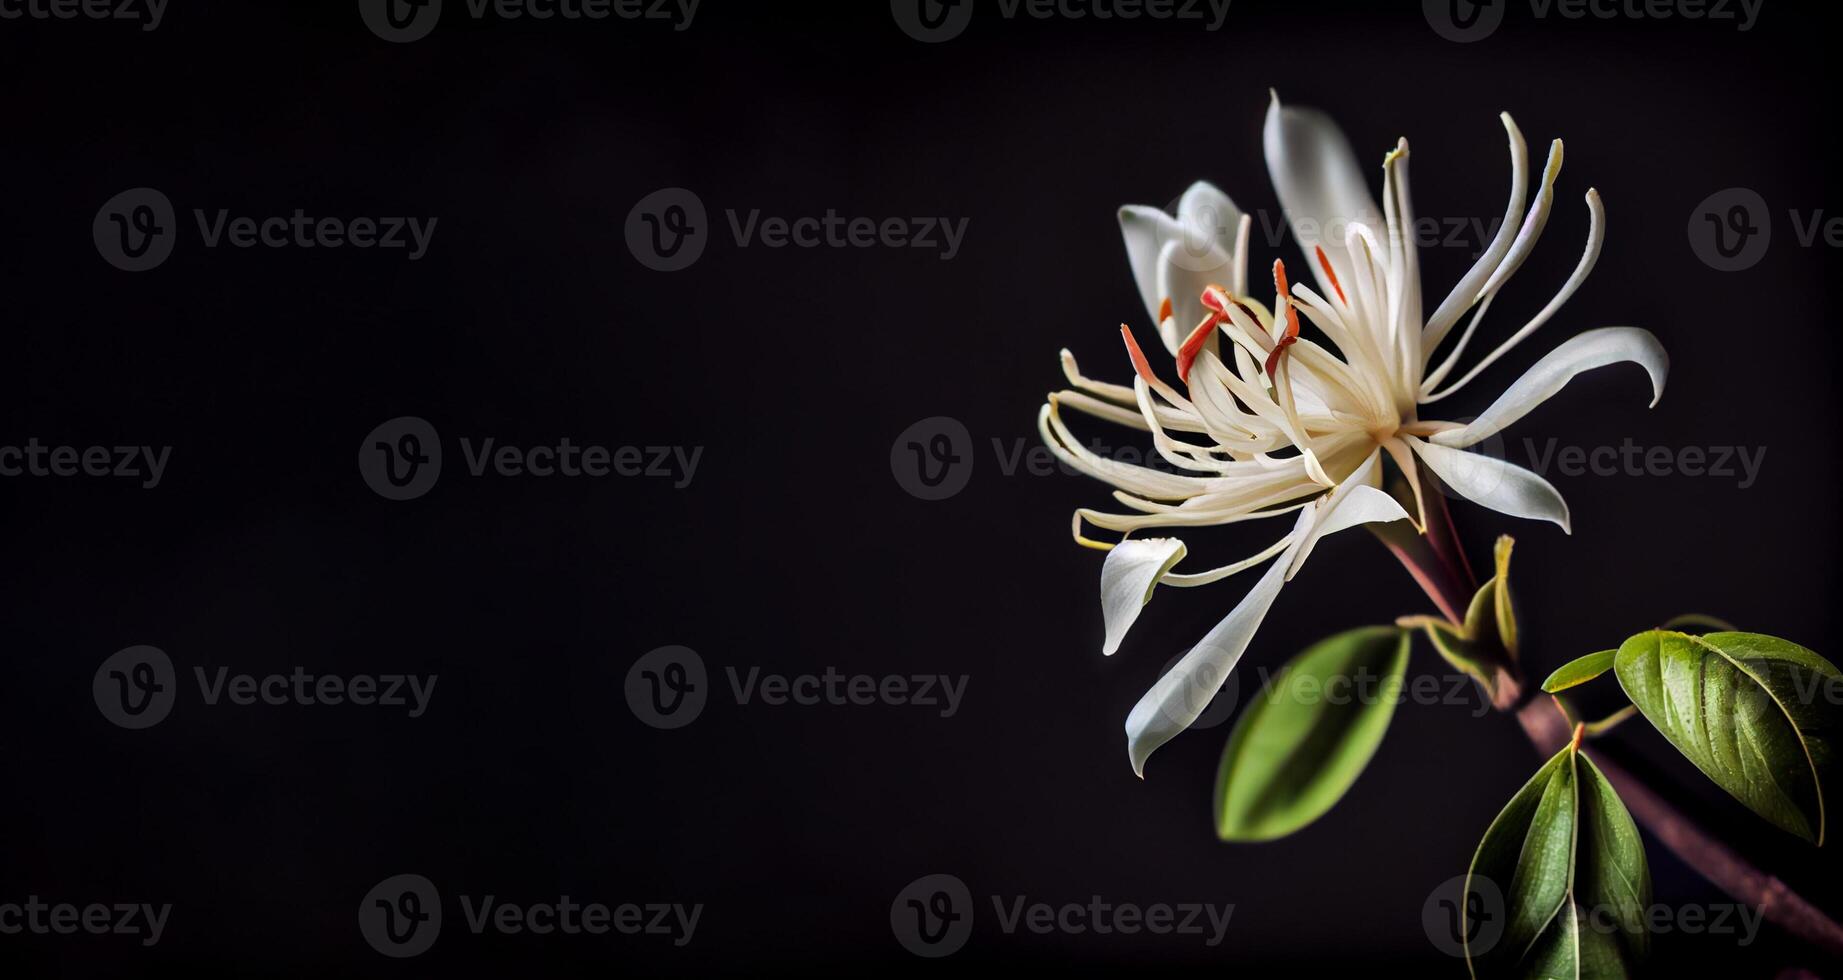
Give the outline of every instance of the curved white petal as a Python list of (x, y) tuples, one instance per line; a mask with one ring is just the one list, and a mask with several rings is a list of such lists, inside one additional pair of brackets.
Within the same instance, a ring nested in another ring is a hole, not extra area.
[(1234, 278), (1235, 263), (1223, 248), (1213, 245), (1202, 251), (1195, 251), (1187, 239), (1179, 238), (1165, 242), (1158, 259), (1156, 286), (1161, 297), (1172, 301), (1172, 320), (1158, 323), (1160, 336), (1169, 352), (1175, 354), (1179, 347), (1206, 315), (1201, 296), (1206, 286), (1225, 283)]
[[(1348, 278), (1353, 268), (1345, 246), (1347, 227), (1355, 221), (1374, 229), (1386, 229), (1383, 213), (1374, 201), (1346, 137), (1328, 116), (1314, 109), (1282, 106), (1276, 94), (1270, 104), (1264, 127), (1264, 150), (1274, 188), (1298, 243), (1309, 259), (1315, 247), (1322, 247), (1339, 273)], [(1316, 262), (1308, 262), (1325, 295), (1335, 290)]]
[[(1190, 291), (1189, 275), (1179, 291), (1165, 288), (1160, 268), (1174, 263), (1181, 271), (1214, 277), (1200, 280), (1231, 283), (1239, 279), (1234, 261), (1244, 216), (1225, 193), (1207, 182), (1199, 181), (1188, 188), (1178, 201), (1176, 218), (1158, 208), (1132, 204), (1119, 209), (1119, 221), (1134, 279), (1153, 325), (1159, 325), (1162, 301), (1169, 297), (1176, 303), (1187, 299), (1196, 306), (1202, 285)], [(1201, 317), (1178, 317), (1177, 332), (1187, 333)]]
[(1304, 509), (1295, 525), (1293, 543), (1267, 570), (1238, 605), (1147, 692), (1133, 708), (1125, 724), (1130, 762), (1136, 775), (1143, 777), (1144, 763), (1153, 751), (1189, 726), (1200, 716), (1239, 660), (1282, 587), (1292, 557), (1314, 517), (1313, 508)]
[(1143, 776), (1144, 763), (1153, 751), (1193, 723), (1202, 713), (1240, 659), (1282, 587), (1322, 536), (1364, 523), (1407, 519), (1407, 515), (1392, 497), (1369, 485), (1379, 457), (1373, 453), (1336, 491), (1303, 510), (1289, 538), (1291, 542), (1238, 605), (1139, 700), (1126, 721), (1129, 758), (1136, 774)]
[(1553, 486), (1533, 472), (1497, 458), (1431, 443), (1408, 437), (1408, 442), (1430, 470), (1455, 492), (1481, 506), (1516, 517), (1551, 521), (1571, 534), (1569, 511), (1565, 502)]
[(1181, 540), (1174, 538), (1146, 538), (1122, 540), (1108, 552), (1101, 573), (1101, 599), (1105, 628), (1104, 655), (1111, 655), (1117, 651), (1124, 636), (1150, 599), (1160, 579), (1185, 556), (1187, 549)]
[(1347, 498), (1329, 512), (1324, 519), (1313, 531), (1306, 544), (1293, 559), (1293, 574), (1301, 566), (1319, 540), (1328, 535), (1360, 525), (1372, 523), (1385, 523), (1411, 519), (1396, 499), (1384, 491), (1370, 486), (1353, 487)]
[(1645, 368), (1655, 393), (1650, 405), (1655, 406), (1662, 395), (1669, 366), (1668, 354), (1654, 335), (1644, 329), (1629, 327), (1610, 327), (1587, 331), (1562, 343), (1535, 364), (1474, 421), (1461, 428), (1442, 431), (1431, 436), (1429, 441), (1441, 446), (1459, 448), (1471, 446), (1502, 431), (1561, 390), (1579, 373), (1616, 363), (1631, 362)]
[(1119, 222), (1133, 276), (1152, 323), (1157, 324), (1163, 295), (1159, 292), (1158, 279), (1159, 257), (1166, 242), (1181, 239), (1184, 235), (1176, 219), (1156, 207), (1129, 205), (1119, 209)]

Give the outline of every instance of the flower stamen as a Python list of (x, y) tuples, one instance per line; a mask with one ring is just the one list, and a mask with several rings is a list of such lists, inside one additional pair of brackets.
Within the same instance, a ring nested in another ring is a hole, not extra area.
[(1341, 304), (1348, 306), (1348, 302), (1337, 276), (1323, 248), (1315, 245), (1316, 256), (1321, 266), (1333, 288)]

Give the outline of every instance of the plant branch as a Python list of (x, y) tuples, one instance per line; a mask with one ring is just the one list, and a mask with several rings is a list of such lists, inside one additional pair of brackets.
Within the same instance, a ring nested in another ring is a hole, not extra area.
[[(1830, 956), (1843, 959), (1843, 926), (1791, 889), (1784, 881), (1757, 868), (1668, 802), (1641, 779), (1596, 752), (1595, 761), (1639, 824), (1643, 825), (1679, 859), (1736, 900), (1760, 909), (1764, 918), (1800, 940)], [(1420, 541), (1378, 533), (1436, 606), (1457, 627), (1477, 585), (1442, 493), (1426, 474), (1422, 493), (1429, 515)], [(1519, 725), (1544, 759), (1555, 754), (1576, 735), (1577, 722), (1566, 715), (1560, 701), (1534, 697), (1517, 706), (1499, 701), (1494, 705), (1501, 711), (1514, 709)], [(1623, 711), (1589, 728), (1604, 731), (1630, 716)], [(1522, 681), (1518, 664), (1511, 663), (1509, 682), (1519, 689)]]
[[(1669, 803), (1637, 777), (1596, 752), (1595, 761), (1638, 823), (1644, 826), (1679, 859), (1736, 900), (1760, 909), (1765, 919), (1830, 956), (1843, 958), (1843, 926), (1804, 899), (1778, 878), (1761, 871)], [(1536, 698), (1517, 711), (1517, 720), (1540, 754), (1546, 758), (1561, 749), (1572, 735), (1566, 721), (1552, 706)]]

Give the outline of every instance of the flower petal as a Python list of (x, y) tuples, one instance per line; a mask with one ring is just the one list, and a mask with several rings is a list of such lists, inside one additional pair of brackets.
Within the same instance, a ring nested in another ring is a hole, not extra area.
[(1417, 438), (1407, 438), (1408, 442), (1430, 470), (1459, 495), (1490, 509), (1516, 517), (1551, 521), (1571, 534), (1569, 511), (1565, 502), (1553, 486), (1533, 472), (1497, 458), (1427, 442)]
[(1314, 517), (1313, 508), (1305, 508), (1295, 525), (1292, 545), (1275, 560), (1240, 603), (1147, 692), (1133, 708), (1125, 724), (1130, 762), (1136, 775), (1143, 777), (1144, 763), (1153, 751), (1193, 723), (1204, 711), (1246, 649), (1282, 587), (1292, 557)]
[(1205, 286), (1224, 283), (1234, 278), (1235, 264), (1225, 249), (1213, 246), (1200, 252), (1194, 251), (1184, 239), (1175, 239), (1165, 243), (1159, 256), (1157, 267), (1157, 288), (1161, 296), (1171, 300), (1172, 319), (1159, 324), (1161, 337), (1168, 351), (1175, 354), (1185, 338), (1193, 331), (1208, 313), (1201, 300)]
[(1440, 446), (1458, 448), (1474, 445), (1502, 431), (1558, 392), (1580, 373), (1623, 361), (1641, 365), (1649, 375), (1654, 393), (1652, 407), (1661, 399), (1669, 364), (1668, 356), (1658, 339), (1646, 330), (1630, 327), (1611, 327), (1587, 331), (1559, 345), (1530, 368), (1475, 420), (1461, 428), (1442, 431), (1431, 436), (1430, 441)]
[[(1238, 239), (1246, 218), (1225, 193), (1207, 182), (1199, 181), (1188, 188), (1178, 201), (1176, 218), (1157, 208), (1140, 205), (1124, 206), (1118, 216), (1132, 271), (1152, 324), (1161, 325), (1160, 313), (1164, 300), (1189, 304), (1177, 318), (1176, 333), (1187, 333), (1202, 317), (1189, 315), (1203, 286), (1214, 280), (1231, 285), (1246, 278), (1237, 274)], [(1169, 266), (1175, 266), (1177, 275), (1172, 275)]]
[(1136, 774), (1143, 776), (1144, 763), (1153, 751), (1189, 726), (1200, 716), (1242, 656), (1282, 587), (1311, 547), (1324, 535), (1362, 523), (1405, 519), (1407, 515), (1389, 496), (1367, 484), (1378, 458), (1373, 453), (1351, 478), (1330, 495), (1303, 509), (1290, 537), (1290, 544), (1237, 606), (1143, 696), (1130, 713), (1126, 725), (1130, 761)]
[[(1346, 137), (1326, 114), (1310, 108), (1282, 107), (1276, 93), (1270, 104), (1264, 127), (1264, 149), (1272, 181), (1297, 242), (1308, 257), (1322, 247), (1335, 268), (1347, 278), (1353, 267), (1345, 245), (1347, 227), (1354, 221), (1376, 229), (1386, 229), (1383, 211), (1375, 204)], [(1317, 263), (1310, 263), (1325, 295), (1336, 290)]]
[(1150, 321), (1156, 325), (1160, 320), (1159, 311), (1163, 298), (1158, 286), (1159, 257), (1166, 242), (1182, 238), (1183, 234), (1176, 219), (1156, 207), (1129, 205), (1119, 209), (1119, 222), (1133, 276), (1147, 310)]
[(1185, 544), (1177, 538), (1147, 538), (1122, 540), (1106, 555), (1101, 574), (1101, 596), (1105, 630), (1103, 654), (1110, 656), (1117, 651), (1125, 634), (1152, 596), (1157, 584), (1187, 553)]

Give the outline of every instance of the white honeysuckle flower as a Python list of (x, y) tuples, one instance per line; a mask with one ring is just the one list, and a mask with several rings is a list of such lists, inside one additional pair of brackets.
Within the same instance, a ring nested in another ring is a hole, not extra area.
[[(1408, 144), (1403, 139), (1383, 158), (1382, 207), (1375, 205), (1349, 143), (1331, 120), (1316, 110), (1282, 107), (1276, 94), (1267, 113), (1263, 139), (1271, 177), (1294, 236), (1310, 256), (1315, 287), (1289, 281), (1282, 261), (1272, 263), (1276, 297), (1270, 308), (1248, 295), (1249, 219), (1216, 187), (1198, 182), (1179, 200), (1176, 217), (1146, 206), (1123, 207), (1120, 222), (1134, 277), (1183, 390), (1160, 377), (1126, 325), (1120, 329), (1136, 376), (1131, 386), (1089, 380), (1066, 349), (1061, 356), (1071, 388), (1052, 394), (1038, 416), (1042, 438), (1064, 463), (1114, 486), (1125, 513), (1080, 508), (1074, 515), (1074, 539), (1109, 553), (1101, 573), (1106, 654), (1112, 654), (1159, 585), (1189, 587), (1212, 583), (1279, 556), (1241, 603), (1140, 700), (1126, 722), (1130, 759), (1137, 774), (1152, 751), (1193, 722), (1235, 665), (1281, 588), (1324, 535), (1359, 524), (1403, 520), (1425, 527), (1423, 467), (1454, 493), (1501, 513), (1569, 526), (1567, 506), (1553, 486), (1532, 471), (1467, 450), (1527, 414), (1583, 371), (1619, 362), (1637, 363), (1650, 375), (1654, 406), (1662, 393), (1669, 360), (1654, 335), (1634, 327), (1589, 330), (1554, 348), (1469, 424), (1422, 419), (1419, 409), (1460, 389), (1550, 319), (1586, 278), (1601, 250), (1605, 215), (1597, 192), (1586, 192), (1591, 227), (1581, 261), (1551, 302), (1456, 380), (1446, 385), (1496, 295), (1530, 254), (1548, 218), (1562, 158), (1561, 140), (1552, 142), (1533, 202), (1528, 202), (1530, 162), (1524, 138), (1508, 114), (1502, 115), (1512, 162), (1511, 192), (1502, 226), (1473, 266), (1431, 314), (1424, 314), (1408, 184)], [(1204, 572), (1178, 572), (1188, 548), (1175, 537), (1132, 537), (1146, 529), (1214, 526), (1296, 513), (1290, 532), (1250, 558)], [(1169, 471), (1106, 459), (1083, 447), (1062, 418), (1065, 408), (1147, 432)], [(1394, 463), (1414, 496), (1415, 515), (1379, 488), (1384, 455)], [(1120, 533), (1116, 544), (1090, 539), (1084, 524)], [(1301, 314), (1321, 339), (1301, 335)], [(1442, 344), (1470, 311), (1455, 341)]]

